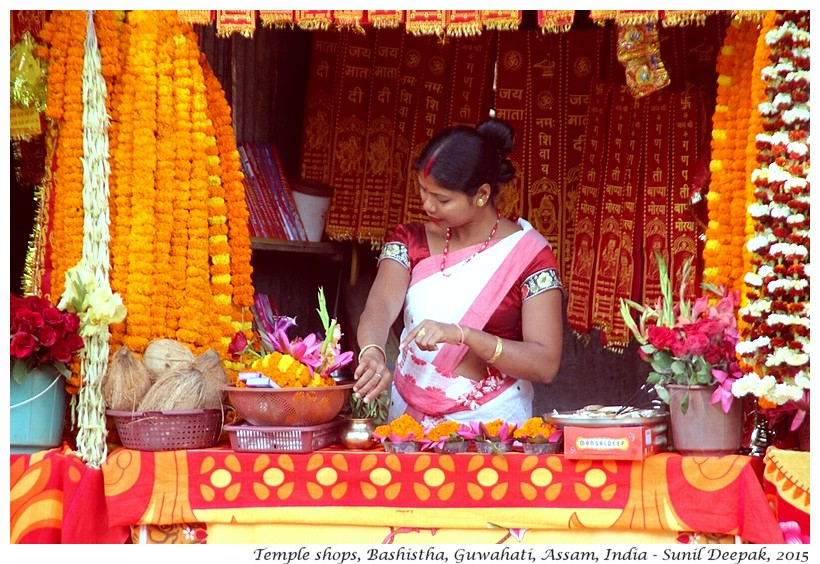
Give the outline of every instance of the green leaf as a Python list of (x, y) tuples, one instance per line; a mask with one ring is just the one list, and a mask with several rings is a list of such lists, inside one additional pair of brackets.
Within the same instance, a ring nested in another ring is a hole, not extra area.
[(14, 359), (12, 362), (12, 376), (18, 384), (22, 384), (28, 372), (27, 364), (25, 360), (21, 359)]
[(655, 386), (657, 384), (661, 382), (662, 376), (659, 372), (651, 371), (648, 375), (646, 380), (648, 384)]
[(680, 408), (682, 413), (687, 413), (689, 405), (689, 390), (687, 389), (682, 398), (680, 404)]
[(666, 404), (668, 405), (671, 399), (669, 393), (667, 389), (661, 385), (655, 385), (654, 389), (659, 398)]
[(670, 365), (671, 370), (675, 376), (685, 375), (687, 372), (687, 364), (680, 360), (676, 359)]

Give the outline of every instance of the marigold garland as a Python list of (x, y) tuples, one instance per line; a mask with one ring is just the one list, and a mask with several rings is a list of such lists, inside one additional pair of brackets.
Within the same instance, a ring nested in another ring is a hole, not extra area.
[(711, 174), (709, 191), (706, 197), (708, 204), (708, 222), (706, 230), (706, 242), (703, 254), (704, 265), (703, 280), (717, 285), (723, 285), (730, 289), (739, 289), (743, 274), (742, 247), (745, 241), (745, 223), (741, 219), (745, 213), (745, 150), (751, 102), (750, 98), (752, 57), (758, 37), (757, 25), (753, 21), (734, 19), (729, 26), (716, 65), (718, 76), (716, 105), (713, 117)]
[(48, 93), (46, 114), (49, 119), (58, 124), (58, 128), (50, 130), (58, 135), (53, 144), (48, 145), (54, 149), (53, 155), (47, 155), (46, 162), (53, 163), (51, 181), (53, 203), (51, 221), (51, 248), (59, 250), (51, 254), (52, 270), (49, 287), (44, 289), (53, 303), (57, 303), (65, 287), (65, 272), (79, 262), (82, 256), (83, 230), (82, 196), (83, 174), (81, 156), (83, 151), (82, 128), (83, 98), (82, 74), (86, 20), (86, 13), (82, 11), (55, 11), (49, 21), (44, 25), (42, 38), (49, 43), (49, 49), (42, 54), (49, 60)]
[[(111, 117), (110, 148), (111, 288), (122, 297), (130, 313), (124, 323), (111, 327), (111, 348), (126, 345), (139, 354), (153, 338), (172, 337), (199, 350), (215, 347), (225, 359), (228, 342), (237, 329), (250, 330), (252, 317), (247, 310), (253, 302), (247, 210), (242, 175), (231, 123), (230, 110), (221, 87), (198, 47), (198, 38), (190, 25), (178, 22), (173, 11), (134, 11), (100, 11), (95, 13), (103, 72), (109, 94), (106, 104)], [(54, 144), (54, 175), (56, 211), (50, 219), (55, 250), (52, 295), (59, 295), (65, 271), (79, 260), (82, 242), (81, 153), (80, 120), (82, 105), (80, 77), (86, 11), (54, 11), (47, 26), (42, 54), (51, 60), (50, 120), (61, 120)]]

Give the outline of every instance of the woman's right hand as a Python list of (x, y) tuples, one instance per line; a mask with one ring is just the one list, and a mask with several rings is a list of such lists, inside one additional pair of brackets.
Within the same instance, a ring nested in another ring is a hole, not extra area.
[(354, 372), (354, 377), (355, 381), (353, 391), (358, 397), (362, 398), (365, 403), (376, 400), (392, 381), (392, 375), (386, 364), (386, 360), (378, 347), (365, 350), (361, 357), (359, 363)]

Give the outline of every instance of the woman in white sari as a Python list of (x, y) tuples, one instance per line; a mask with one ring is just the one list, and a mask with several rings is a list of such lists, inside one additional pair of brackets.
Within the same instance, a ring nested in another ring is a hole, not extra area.
[[(415, 165), (422, 202), (430, 223), (400, 224), (388, 238), (379, 259), (379, 269), (360, 320), (357, 336), (360, 349), (354, 393), (371, 402), (393, 382), (389, 419), (407, 412), (427, 427), (447, 419), (461, 422), (501, 420), (519, 424), (532, 415), (533, 382), (551, 382), (557, 374), (562, 350), (562, 289), (555, 258), (547, 241), (523, 219), (513, 222), (502, 216), (493, 202), (500, 185), (513, 179), (515, 169), (507, 157), (513, 149), (513, 130), (504, 122), (492, 118), (475, 127), (457, 126), (444, 130), (427, 144)], [(391, 375), (384, 350), (390, 328), (404, 306), (404, 322), (399, 355)]]

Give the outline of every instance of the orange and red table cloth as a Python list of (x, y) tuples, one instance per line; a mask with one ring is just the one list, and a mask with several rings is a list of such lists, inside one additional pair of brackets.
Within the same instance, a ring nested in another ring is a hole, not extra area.
[[(375, 533), (368, 542), (404, 542), (395, 536), (398, 531), (432, 531), (431, 543), (446, 538), (444, 530), (505, 532), (499, 539), (536, 539), (534, 531), (632, 534), (666, 532), (669, 543), (680, 534), (733, 535), (754, 543), (783, 543), (783, 534), (760, 479), (762, 460), (743, 456), (685, 457), (670, 453), (654, 455), (642, 461), (571, 461), (560, 455), (529, 455), (517, 452), (499, 456), (471, 453), (448, 455), (431, 453), (395, 454), (376, 452), (322, 450), (309, 454), (239, 453), (225, 447), (198, 450), (146, 452), (120, 448), (111, 453), (101, 470), (89, 469), (67, 447), (29, 455), (11, 455), (11, 542), (125, 542), (134, 530), (149, 534), (151, 528), (183, 528), (193, 541), (230, 539), (234, 542), (254, 542), (254, 526), (266, 531), (265, 542), (273, 542), (269, 534), (286, 533), (281, 542), (308, 542), (322, 526), (337, 531), (369, 530)], [(292, 531), (306, 531), (305, 540), (291, 537)], [(91, 514), (98, 516), (92, 524), (86, 517)], [(350, 536), (338, 542), (357, 542)]]

